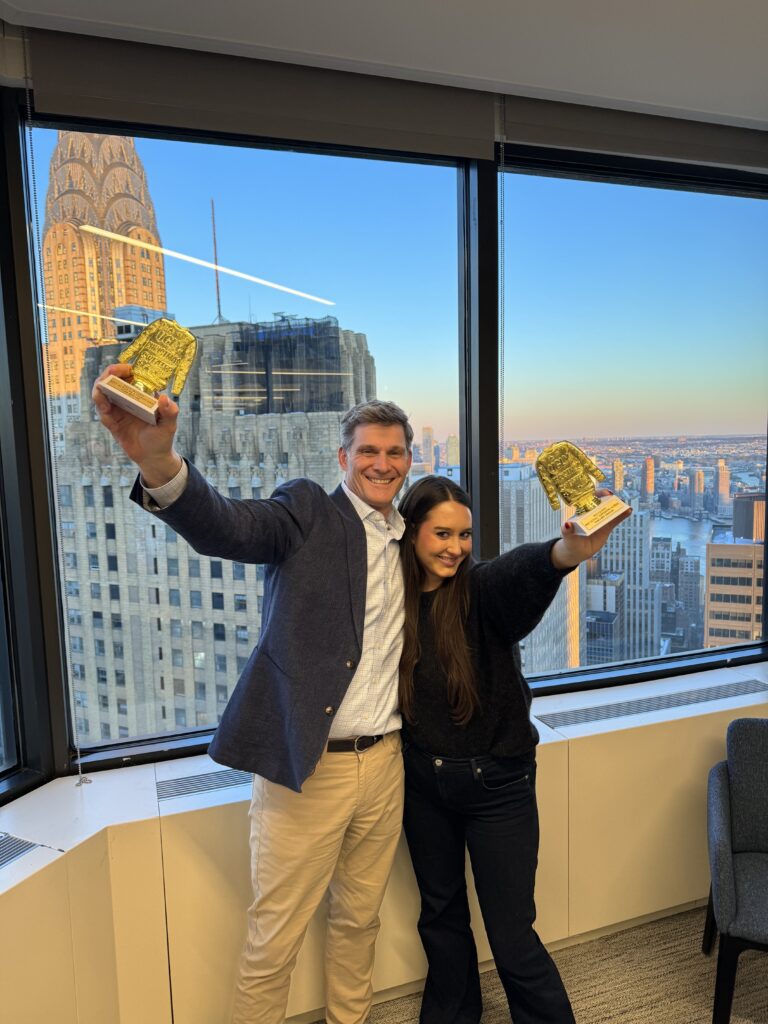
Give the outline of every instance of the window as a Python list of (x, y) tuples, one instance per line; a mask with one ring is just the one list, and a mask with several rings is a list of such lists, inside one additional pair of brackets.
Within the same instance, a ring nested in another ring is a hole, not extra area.
[[(47, 260), (36, 269), (49, 304), (47, 341), (57, 367), (67, 358), (67, 376), (44, 378), (56, 522), (61, 619), (66, 625), (64, 679), (97, 681), (113, 701), (117, 687), (126, 707), (114, 740), (217, 720), (235, 669), (242, 671), (261, 622), (265, 570), (198, 556), (168, 527), (127, 500), (134, 471), (80, 401), (97, 366), (89, 337), (120, 339), (124, 326), (87, 315), (123, 304), (140, 320), (172, 309), (180, 322), (193, 326), (210, 360), (205, 389), (190, 378), (177, 434), (178, 448), (228, 495), (268, 496), (277, 484), (304, 470), (327, 490), (335, 485), (338, 420), (346, 407), (369, 394), (392, 398), (414, 413), (415, 445), (411, 481), (430, 471), (461, 480), (459, 349), (459, 265), (456, 166), (242, 145), (237, 147), (157, 138), (122, 139), (154, 205), (150, 222), (170, 249), (203, 251), (209, 240), (209, 218), (189, 219), (189, 209), (207, 209), (210, 180), (229, 182), (216, 214), (237, 227), (229, 241), (228, 264), (254, 276), (252, 237), (276, 238), (275, 265), (298, 268), (297, 286), (336, 302), (330, 308), (282, 291), (285, 313), (273, 314), (274, 291), (240, 278), (228, 283), (222, 317), (213, 324), (203, 269), (129, 244), (85, 246), (79, 227), (46, 224), (46, 182), (66, 179), (69, 155), (89, 132), (35, 126), (30, 139), (40, 185), (37, 218), (48, 236), (37, 241)], [(758, 581), (744, 582), (749, 556), (724, 551), (708, 562), (713, 525), (737, 522), (738, 499), (760, 487), (765, 471), (762, 404), (755, 383), (765, 379), (765, 351), (751, 340), (766, 336), (765, 307), (756, 300), (765, 279), (765, 204), (748, 198), (559, 177), (555, 167), (533, 176), (518, 166), (504, 175), (508, 229), (505, 236), (504, 324), (505, 390), (499, 469), (500, 549), (558, 532), (560, 518), (535, 496), (532, 460), (545, 442), (562, 436), (581, 444), (638, 505), (625, 552), (616, 550), (567, 580), (552, 615), (522, 647), (528, 674), (563, 672), (604, 662), (744, 642), (712, 631), (748, 631), (761, 607)], [(165, 714), (175, 652), (194, 665), (196, 716)], [(588, 337), (590, 356), (564, 375), (563, 347)], [(166, 169), (184, 165), (187, 185), (183, 198), (162, 187)], [(544, 360), (554, 401), (533, 399)], [(271, 198), (266, 210), (247, 202), (254, 179)], [(398, 295), (396, 318), (382, 309), (381, 294)], [(706, 313), (713, 305), (732, 310), (729, 324)], [(640, 274), (648, 266), (658, 275), (640, 295)], [(648, 420), (663, 410), (677, 421), (654, 427)], [(102, 663), (110, 644), (122, 667)], [(740, 360), (723, 359), (724, 344), (739, 350)], [(749, 364), (749, 373), (736, 380), (736, 362)], [(166, 659), (144, 657), (162, 643)], [(495, 460), (495, 438), (480, 438)], [(295, 261), (295, 238), (302, 238), (301, 261)], [(83, 650), (70, 649), (75, 629)]]
[[(712, 625), (708, 607), (741, 604), (754, 586), (750, 570), (727, 572), (726, 564), (751, 561), (734, 541), (734, 522), (751, 522), (747, 506), (763, 483), (766, 459), (764, 382), (768, 374), (768, 315), (762, 282), (768, 272), (768, 202), (744, 197), (558, 176), (556, 169), (529, 175), (523, 165), (500, 175), (505, 221), (499, 228), (503, 255), (504, 417), (500, 426), (499, 507), (501, 550), (558, 536), (565, 513), (552, 510), (534, 469), (536, 457), (551, 442), (565, 438), (583, 449), (605, 475), (605, 483), (633, 507), (633, 516), (619, 527), (597, 557), (566, 578), (540, 625), (520, 646), (527, 676), (700, 651), (727, 637), (731, 643), (753, 640), (748, 631)], [(739, 346), (740, 360), (725, 357), (723, 337)], [(723, 565), (708, 573), (708, 557), (716, 551)]]

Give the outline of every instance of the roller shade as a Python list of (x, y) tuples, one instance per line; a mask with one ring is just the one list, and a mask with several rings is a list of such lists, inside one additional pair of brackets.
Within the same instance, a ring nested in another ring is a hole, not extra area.
[(434, 156), (492, 159), (494, 150), (494, 95), (489, 93), (134, 42), (32, 29), (29, 33), (35, 112), (174, 128), (186, 128), (337, 145), (368, 147)]
[(756, 130), (669, 117), (605, 109), (596, 107), (510, 96), (504, 98), (504, 126), (507, 142), (628, 156), (642, 157), (762, 171), (768, 170), (768, 133)]

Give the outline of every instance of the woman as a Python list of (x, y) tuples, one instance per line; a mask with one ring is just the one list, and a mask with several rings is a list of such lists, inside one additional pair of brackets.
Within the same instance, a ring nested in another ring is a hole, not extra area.
[(533, 894), (539, 839), (535, 786), (537, 733), (529, 718), (531, 694), (521, 672), (517, 643), (536, 626), (554, 597), (564, 575), (602, 547), (616, 521), (589, 538), (576, 536), (568, 523), (557, 541), (525, 545), (483, 564), (471, 559), (472, 518), (467, 494), (450, 480), (429, 476), (412, 486), (398, 507), (407, 525), (400, 549), (405, 583), (405, 637), (400, 669), (400, 689), (406, 774), (405, 831), (421, 895), (419, 930), (429, 965), (420, 1018), (421, 1024), (477, 1024), (482, 1012), (477, 955), (471, 928), (465, 881), (465, 846), (469, 850), (478, 898), (494, 958), (515, 1024), (573, 1024), (573, 1013), (558, 971), (533, 928), (535, 913)]

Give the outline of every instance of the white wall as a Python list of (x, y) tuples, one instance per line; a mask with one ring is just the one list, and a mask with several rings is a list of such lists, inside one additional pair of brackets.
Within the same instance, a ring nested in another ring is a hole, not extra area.
[[(223, 1024), (227, 1020), (250, 891), (248, 861), (248, 785), (157, 802), (155, 782), (218, 769), (205, 757), (93, 774), (91, 785), (76, 787), (74, 779), (60, 779), (0, 810), (0, 830), (42, 845), (0, 871), (0, 1006), (4, 1018), (17, 1024), (170, 1024), (170, 972), (175, 1024)], [(706, 780), (710, 766), (724, 756), (725, 729), (733, 717), (768, 715), (768, 699), (762, 694), (553, 731), (541, 724), (538, 781), (542, 842), (537, 886), (538, 928), (545, 942), (566, 940), (705, 898), (709, 883), (706, 848)], [(383, 910), (374, 981), (378, 999), (406, 986), (416, 988), (424, 975), (424, 962), (415, 927), (419, 900), (405, 846), (401, 843)], [(537, 699), (536, 714), (748, 678), (768, 681), (768, 666), (758, 665), (596, 692)], [(324, 908), (313, 920), (293, 978), (289, 1016), (321, 1017)], [(480, 960), (491, 955), (474, 906)]]

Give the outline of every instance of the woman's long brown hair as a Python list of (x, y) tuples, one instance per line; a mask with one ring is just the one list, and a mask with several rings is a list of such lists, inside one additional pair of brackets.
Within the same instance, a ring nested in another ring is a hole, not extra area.
[[(411, 486), (399, 505), (399, 510), (405, 521), (405, 533), (400, 545), (405, 594), (405, 615), (404, 642), (399, 675), (399, 698), (401, 711), (407, 721), (413, 721), (414, 689), (414, 671), (421, 655), (418, 631), (420, 602), (425, 572), (415, 553), (415, 540), (418, 529), (435, 506), (450, 500), (470, 508), (469, 497), (463, 489), (447, 478), (427, 476)], [(465, 628), (469, 607), (469, 556), (461, 562), (455, 575), (445, 580), (436, 592), (431, 609), (438, 661), (447, 679), (449, 700), (454, 720), (458, 725), (465, 725), (471, 718), (478, 704), (477, 692), (470, 650), (467, 644)]]

